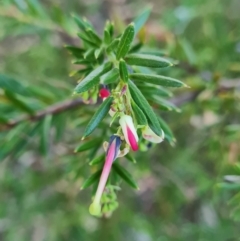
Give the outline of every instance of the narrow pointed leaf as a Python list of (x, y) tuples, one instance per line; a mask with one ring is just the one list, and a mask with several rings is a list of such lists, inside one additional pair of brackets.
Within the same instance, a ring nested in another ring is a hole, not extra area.
[(90, 24), (86, 19), (81, 19), (83, 18), (78, 17), (75, 15), (73, 15), (74, 20), (78, 26), (82, 31), (84, 31), (88, 28), (92, 28), (91, 22)]
[(156, 96), (152, 95), (154, 96), (149, 96), (148, 99), (161, 106), (165, 110), (180, 112), (181, 112), (181, 109), (180, 109), (172, 103), (160, 97), (155, 95)]
[(145, 67), (160, 68), (168, 67), (173, 65), (171, 62), (164, 58), (152, 55), (142, 54), (130, 54), (125, 57), (125, 61), (130, 65), (143, 66)]
[(173, 95), (171, 91), (168, 90), (163, 87), (159, 86), (152, 86), (144, 84), (142, 85), (138, 86), (140, 90), (141, 90), (144, 95), (144, 96), (149, 95), (154, 95), (167, 97), (171, 97)]
[(113, 22), (107, 21), (105, 27), (105, 28), (109, 33), (112, 39), (114, 32), (114, 26)]
[(143, 111), (147, 118), (149, 124), (151, 128), (156, 134), (160, 136), (162, 133), (161, 127), (159, 123), (158, 119), (148, 102), (141, 92), (132, 81), (129, 81), (129, 84), (131, 95), (133, 99), (138, 106)]
[(72, 62), (74, 64), (85, 65), (89, 65), (91, 62), (89, 60), (83, 59), (79, 59)]
[(94, 138), (96, 139), (92, 139), (88, 141), (81, 143), (77, 148), (76, 147), (74, 151), (75, 153), (77, 152), (81, 152), (86, 151), (93, 148), (97, 145), (98, 145), (102, 142), (102, 138)]
[(119, 77), (119, 70), (116, 68), (113, 69), (108, 72), (109, 73), (104, 74), (101, 78), (101, 83), (103, 84), (107, 84), (105, 85), (110, 84), (116, 82)]
[(95, 43), (95, 42), (90, 39), (89, 38), (89, 37), (82, 33), (77, 33), (78, 36), (83, 42), (92, 47), (99, 47), (99, 45)]
[(116, 58), (119, 60), (121, 58), (125, 57), (125, 56), (128, 52), (131, 46), (132, 40), (133, 42), (135, 30), (134, 23), (132, 23), (128, 25), (123, 34), (121, 37), (120, 42), (119, 42), (116, 54)]
[(6, 97), (14, 106), (31, 115), (34, 114), (34, 110), (27, 104), (18, 98), (14, 93), (7, 90), (5, 90), (5, 92), (4, 92)]
[(0, 74), (0, 89), (6, 90), (10, 92), (11, 92), (25, 96), (29, 96), (30, 94), (27, 90), (26, 86), (21, 83), (20, 81), (16, 80), (13, 78), (9, 76), (2, 74)]
[(176, 79), (164, 76), (158, 75), (142, 74), (136, 73), (134, 73), (129, 75), (129, 78), (136, 81), (142, 81), (148, 83), (164, 86), (169, 87), (188, 87), (184, 83)]
[(95, 50), (94, 55), (97, 60), (101, 54), (102, 54), (104, 49), (103, 48), (103, 47), (100, 48)]
[(126, 84), (128, 81), (128, 71), (127, 66), (124, 60), (122, 58), (119, 62), (119, 71), (120, 77)]
[(108, 29), (104, 29), (104, 42), (105, 44), (109, 44), (111, 41), (111, 37), (109, 32)]
[(78, 58), (82, 57), (85, 51), (84, 49), (74, 46), (68, 45), (63, 46), (75, 57)]
[(218, 183), (217, 186), (218, 188), (232, 190), (239, 190), (240, 188), (240, 183), (228, 183), (222, 182), (224, 183)]
[(98, 33), (95, 33), (92, 29), (88, 29), (85, 31), (88, 36), (92, 41), (98, 45), (101, 45), (102, 41), (101, 38), (96, 34)]
[(100, 76), (101, 76), (111, 70), (112, 66), (112, 64), (111, 63), (107, 63), (98, 67), (94, 70), (81, 81), (76, 87), (74, 91), (76, 93), (81, 93), (86, 91), (90, 89), (94, 86), (98, 84), (100, 80)]
[(116, 162), (113, 165), (113, 170), (128, 184), (135, 189), (139, 189), (137, 184), (136, 183), (133, 179), (130, 173), (123, 167)]
[(91, 134), (97, 127), (104, 118), (108, 113), (110, 109), (113, 99), (112, 97), (109, 97), (104, 101), (103, 102), (99, 108), (95, 113), (88, 124), (84, 132), (83, 137), (83, 138)]
[(90, 165), (96, 165), (103, 162), (105, 158), (105, 153), (104, 153), (99, 156), (93, 159), (89, 164)]
[(117, 51), (116, 50), (118, 47), (120, 40), (121, 39), (114, 39), (109, 45), (106, 50), (109, 54), (111, 52), (113, 51)]
[(131, 162), (135, 164), (136, 162), (135, 158), (129, 153), (124, 156), (124, 157)]
[(177, 141), (176, 140), (176, 139), (173, 134), (170, 128), (166, 122), (161, 118), (159, 117), (158, 119), (162, 129), (164, 131), (165, 137), (171, 145), (172, 144)]
[(137, 34), (143, 26), (144, 26), (148, 19), (150, 15), (151, 11), (152, 8), (150, 7), (148, 8), (147, 8), (142, 12), (134, 19), (135, 27), (135, 34)]
[(162, 50), (158, 51), (160, 50), (153, 50), (155, 51), (151, 50), (147, 51), (149, 50), (142, 50), (144, 51), (140, 51), (139, 54), (145, 54), (157, 56), (163, 57), (161, 56), (166, 56), (169, 54), (167, 52), (163, 50), (161, 51)]
[(143, 45), (144, 44), (140, 42), (132, 46), (130, 50), (129, 49), (129, 53), (134, 53), (139, 51), (137, 50), (140, 50)]
[(81, 189), (84, 189), (92, 185), (98, 181), (99, 181), (101, 174), (102, 170), (99, 170), (93, 174), (87, 179), (85, 180), (81, 187)]
[(94, 56), (95, 50), (94, 48), (90, 48), (84, 53), (83, 57), (85, 57), (83, 58), (89, 61), (95, 60), (95, 54)]
[(135, 117), (137, 121), (138, 125), (146, 125), (148, 124), (147, 119), (144, 113), (143, 112), (133, 100), (132, 102), (132, 108), (135, 115)]

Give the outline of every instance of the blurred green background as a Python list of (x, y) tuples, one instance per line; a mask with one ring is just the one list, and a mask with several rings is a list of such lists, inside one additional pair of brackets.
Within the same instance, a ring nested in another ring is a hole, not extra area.
[[(104, 0), (74, 1), (1, 0), (0, 5), (0, 206), (0, 241), (67, 241), (84, 240), (181, 241), (191, 240), (232, 241), (239, 240), (240, 226), (240, 182), (232, 184), (223, 182), (224, 175), (240, 175), (240, 168), (236, 166), (240, 160), (240, 76), (240, 0), (150, 0)], [(87, 154), (74, 154), (73, 150), (80, 141), (83, 131), (82, 125), (86, 120), (96, 110), (95, 106), (80, 106), (54, 114), (38, 120), (24, 121), (14, 126), (8, 123), (24, 116), (47, 108), (59, 102), (71, 100), (72, 91), (78, 79), (69, 77), (69, 73), (74, 70), (70, 57), (63, 44), (79, 44), (76, 34), (77, 28), (71, 17), (71, 13), (87, 17), (101, 34), (106, 18), (114, 20), (119, 31), (149, 4), (153, 6), (152, 13), (145, 28), (148, 46), (165, 50), (170, 57), (179, 61), (177, 66), (168, 71), (168, 75), (180, 79), (192, 88), (175, 92), (171, 100), (182, 109), (182, 113), (158, 111), (171, 127), (177, 140), (174, 148), (165, 142), (152, 148), (147, 152), (135, 154), (137, 165), (122, 161), (139, 183), (140, 191), (133, 191), (123, 183), (122, 189), (118, 194), (120, 205), (110, 219), (97, 219), (89, 215), (88, 208), (91, 198), (91, 189), (80, 191), (80, 186), (92, 170), (87, 163), (88, 158)], [(235, 199), (229, 202), (234, 195)]]

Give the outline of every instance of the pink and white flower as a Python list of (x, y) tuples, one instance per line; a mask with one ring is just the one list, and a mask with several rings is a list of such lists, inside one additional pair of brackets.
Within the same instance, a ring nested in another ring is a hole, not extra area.
[(112, 136), (111, 136), (106, 155), (105, 163), (103, 169), (100, 179), (96, 194), (92, 203), (89, 208), (90, 215), (91, 214), (95, 216), (99, 216), (101, 213), (101, 198), (107, 181), (112, 165), (112, 164), (114, 161), (118, 156), (119, 150), (120, 150), (121, 140), (119, 136), (114, 135)]
[(120, 118), (119, 122), (121, 126), (124, 136), (125, 139), (128, 144), (129, 144), (133, 151), (137, 151), (138, 149), (138, 136), (136, 130), (134, 126), (132, 117), (128, 115), (122, 115)]
[(164, 133), (162, 130), (162, 135), (160, 136), (156, 135), (151, 129), (149, 126), (145, 126), (142, 130), (142, 134), (143, 138), (151, 142), (156, 143), (161, 143), (164, 139)]

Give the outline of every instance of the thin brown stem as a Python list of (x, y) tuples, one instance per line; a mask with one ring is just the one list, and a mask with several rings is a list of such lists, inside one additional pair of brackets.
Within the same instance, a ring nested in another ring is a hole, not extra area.
[(19, 118), (15, 120), (9, 121), (9, 122), (4, 124), (4, 128), (2, 129), (7, 129), (12, 128), (21, 123), (25, 121), (32, 121), (32, 122), (41, 120), (42, 119), (46, 116), (50, 114), (54, 115), (67, 111), (71, 109), (76, 108), (82, 105), (83, 103), (82, 99), (80, 98), (76, 98), (78, 99), (70, 100), (66, 100), (62, 102), (54, 104), (50, 106), (43, 110), (36, 112), (37, 113), (31, 116), (29, 115), (24, 115)]

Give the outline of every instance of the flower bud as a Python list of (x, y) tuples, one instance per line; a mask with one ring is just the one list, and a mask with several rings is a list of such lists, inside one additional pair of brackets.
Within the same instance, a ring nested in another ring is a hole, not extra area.
[(102, 173), (100, 179), (96, 194), (94, 198), (93, 203), (90, 205), (89, 210), (90, 214), (97, 216), (99, 216), (101, 212), (101, 198), (107, 181), (111, 168), (113, 162), (117, 157), (120, 149), (121, 141), (120, 137), (115, 135), (114, 135), (112, 136), (111, 136), (106, 154), (105, 164), (104, 165)]
[(119, 121), (120, 124), (126, 141), (131, 147), (133, 151), (137, 151), (138, 149), (138, 136), (135, 128), (133, 122), (132, 117), (127, 115), (122, 115)]
[(150, 128), (149, 126), (145, 126), (142, 130), (142, 134), (143, 138), (151, 142), (155, 143), (159, 143), (163, 141), (164, 139), (164, 133), (162, 130), (162, 135), (160, 136), (156, 135)]
[(100, 98), (104, 99), (110, 96), (110, 91), (106, 88), (101, 88), (99, 92), (99, 94)]

